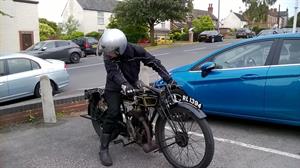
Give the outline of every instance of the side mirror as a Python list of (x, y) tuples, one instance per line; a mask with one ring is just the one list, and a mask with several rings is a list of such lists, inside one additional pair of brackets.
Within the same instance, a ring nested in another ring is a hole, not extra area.
[(220, 67), (220, 66), (213, 62), (207, 62), (203, 64), (202, 64), (200, 68), (202, 72), (202, 77), (206, 77), (212, 70)]
[(44, 51), (48, 48), (46, 47), (44, 47), (40, 50), (43, 51)]

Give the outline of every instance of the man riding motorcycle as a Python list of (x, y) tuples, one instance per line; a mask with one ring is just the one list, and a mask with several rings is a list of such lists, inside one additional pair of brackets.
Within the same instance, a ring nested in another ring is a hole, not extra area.
[(108, 105), (108, 109), (103, 124), (103, 133), (101, 139), (100, 152), (99, 152), (101, 163), (106, 166), (112, 166), (112, 161), (111, 157), (109, 153), (109, 144), (111, 140), (115, 138), (119, 134), (114, 132), (119, 131), (118, 125), (118, 121), (122, 118), (120, 110), (121, 99), (121, 95), (120, 91), (122, 90), (124, 94), (130, 96), (134, 94), (134, 90), (135, 84), (138, 80), (140, 69), (140, 64), (141, 62), (145, 65), (150, 67), (158, 73), (162, 78), (166, 82), (170, 84), (176, 84), (160, 61), (153, 56), (149, 53), (143, 48), (137, 45), (132, 44), (127, 42), (127, 38), (123, 32), (117, 29), (107, 29), (103, 34), (99, 42), (99, 47), (103, 53), (105, 66), (107, 73), (105, 91), (105, 98)]

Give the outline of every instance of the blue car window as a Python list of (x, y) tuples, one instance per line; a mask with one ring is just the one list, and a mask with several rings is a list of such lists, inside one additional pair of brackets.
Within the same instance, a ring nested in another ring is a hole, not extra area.
[(4, 76), (5, 75), (5, 71), (4, 60), (0, 60), (0, 76)]
[(267, 41), (265, 42), (259, 42), (245, 45), (241, 46), (235, 48), (222, 53), (214, 57), (212, 61), (222, 66), (223, 69), (234, 68), (247, 67), (260, 66), (264, 66), (268, 55), (272, 45), (273, 41)]
[(300, 64), (300, 40), (285, 40), (281, 49), (280, 55), (279, 64)]
[(18, 73), (29, 71), (32, 69), (30, 60), (26, 59), (9, 59), (8, 62), (8, 66), (9, 74), (13, 74)]

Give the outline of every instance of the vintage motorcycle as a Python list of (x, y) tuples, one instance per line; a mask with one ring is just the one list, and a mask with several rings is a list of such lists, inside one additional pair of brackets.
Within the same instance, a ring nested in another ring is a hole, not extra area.
[[(141, 146), (144, 152), (162, 152), (170, 164), (179, 168), (204, 168), (208, 166), (212, 160), (214, 152), (214, 139), (210, 128), (206, 120), (206, 116), (201, 110), (201, 104), (196, 102), (195, 100), (185, 95), (181, 95), (181, 99), (174, 92), (174, 86), (166, 85), (160, 88), (150, 87), (139, 81), (134, 96), (130, 97), (123, 96), (121, 106), (122, 118), (118, 123), (120, 128), (124, 129), (113, 137), (115, 138), (120, 134), (122, 138), (112, 141), (116, 144), (121, 143), (125, 146), (135, 143)], [(96, 133), (101, 137), (102, 131), (102, 120), (106, 113), (107, 107), (104, 96), (104, 89), (98, 88), (85, 90), (85, 97), (88, 101), (88, 114), (81, 116), (91, 120)]]

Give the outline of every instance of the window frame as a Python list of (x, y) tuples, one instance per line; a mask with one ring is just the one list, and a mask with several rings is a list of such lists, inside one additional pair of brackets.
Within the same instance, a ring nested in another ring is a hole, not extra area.
[[(278, 44), (278, 40), (274, 38), (270, 38), (272, 39), (261, 39), (253, 41), (246, 42), (231, 46), (227, 48), (217, 52), (202, 59), (191, 68), (190, 71), (201, 71), (200, 68), (201, 65), (206, 62), (213, 62), (212, 60), (216, 57), (226, 52), (237, 48), (246, 45), (251, 45), (251, 44), (264, 42), (273, 41), (268, 55), (264, 66), (263, 64), (263, 67), (273, 64), (275, 55), (275, 51), (277, 50)], [(260, 66), (255, 66), (253, 67), (243, 67), (235, 68), (217, 69), (220, 70), (225, 70), (238, 69), (253, 68), (258, 67), (262, 67)]]
[(4, 64), (4, 73), (2, 76), (0, 73), (0, 77), (7, 76), (8, 74), (8, 68), (7, 63), (7, 59), (0, 59), (1, 60), (3, 60)]
[[(104, 12), (98, 11), (97, 14), (97, 25), (105, 25), (105, 16)], [(103, 22), (100, 22), (100, 19), (103, 19)], [(101, 14), (101, 15), (100, 16), (100, 14)]]
[[(66, 47), (70, 45), (70, 42), (68, 41), (55, 41), (55, 48), (64, 47)], [(66, 43), (66, 45), (64, 45), (60, 46), (59, 43)]]
[[(56, 43), (55, 41), (51, 41), (47, 43), (45, 43), (43, 47), (47, 47), (46, 51), (47, 50), (49, 49), (53, 49), (57, 48)], [(48, 46), (47, 45), (51, 43), (55, 44), (54, 45), (54, 47), (52, 48), (48, 48)]]
[(291, 40), (299, 40), (300, 42), (300, 38), (296, 37), (291, 37), (287, 38), (282, 38), (278, 40), (278, 43), (276, 47), (276, 52), (274, 56), (274, 58), (272, 62), (272, 65), (284, 66), (293, 65), (300, 65), (298, 64), (279, 64), (280, 57), (282, 48), (284, 44), (284, 41)]
[[(29, 59), (31, 64), (31, 70), (36, 70), (41, 69), (41, 67), (39, 63), (33, 60)], [(38, 69), (33, 69), (33, 64), (31, 63), (34, 63), (38, 65)]]
[[(32, 60), (28, 58), (8, 58), (10, 59), (6, 59), (6, 72), (7, 70), (6, 75), (13, 75), (22, 73), (27, 72), (34, 70), (38, 70), (37, 69), (33, 69), (32, 62), (32, 61), (36, 63), (37, 63), (37, 64), (39, 67), (40, 70), (41, 68), (40, 64), (35, 61)], [(17, 59), (22, 59), (27, 60), (31, 63), (30, 64), (31, 69), (27, 71), (25, 71), (14, 73), (10, 73), (9, 66), (9, 60), (16, 60)]]

